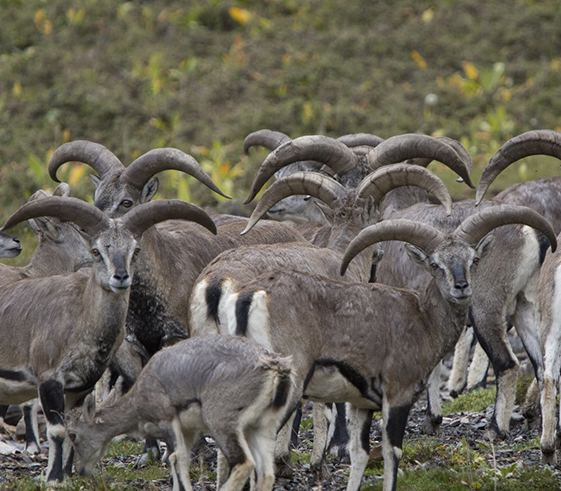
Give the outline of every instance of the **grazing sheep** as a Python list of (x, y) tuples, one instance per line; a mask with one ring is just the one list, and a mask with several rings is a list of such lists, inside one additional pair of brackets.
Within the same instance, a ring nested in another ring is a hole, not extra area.
[(208, 336), (183, 341), (161, 351), (152, 357), (129, 392), (115, 402), (103, 405), (96, 413), (92, 405), (93, 398), (87, 399), (81, 419), (67, 423), (68, 434), (73, 443), (77, 459), (77, 470), (82, 474), (91, 474), (97, 461), (102, 457), (111, 439), (119, 434), (135, 432), (166, 440), (171, 449), (169, 459), (172, 470), (174, 491), (191, 490), (189, 468), (191, 448), (202, 432), (212, 436), (219, 450), (217, 486), (222, 491), (240, 491), (253, 471), (256, 476), (254, 490), (271, 491), (274, 481), (273, 454), (277, 429), (284, 414), (293, 389), (293, 375), (289, 358), (281, 358), (248, 340), (230, 336)]

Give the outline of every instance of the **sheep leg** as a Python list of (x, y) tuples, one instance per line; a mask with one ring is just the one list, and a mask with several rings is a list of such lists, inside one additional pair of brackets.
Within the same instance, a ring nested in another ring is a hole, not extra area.
[(247, 432), (247, 439), (251, 453), (255, 461), (256, 466), (255, 469), (256, 479), (254, 491), (271, 491), (275, 480), (274, 465), (274, 453), (276, 437), (276, 433), (272, 427), (260, 427), (262, 428), (253, 429)]
[(440, 396), (441, 364), (440, 361), (432, 371), (427, 384), (427, 413), (422, 426), (423, 432), (430, 435), (436, 433), (442, 421), (442, 408)]
[(383, 491), (396, 491), (398, 467), (402, 454), (402, 446), (407, 420), (412, 404), (407, 404), (401, 405), (393, 404), (384, 396), (382, 415), (383, 413), (382, 446), (382, 450), (384, 461), (384, 472)]
[(326, 447), (327, 445), (327, 437), (329, 429), (329, 422), (326, 414), (328, 410), (325, 403), (314, 402), (313, 407), (313, 419), (314, 433), (313, 446), (311, 458), (311, 467), (314, 473), (317, 483), (321, 482), (322, 478), (322, 470)]
[[(552, 464), (556, 462), (556, 424), (556, 404), (557, 386), (561, 369), (561, 327), (555, 323), (549, 326), (542, 326), (541, 331), (548, 334), (544, 344), (544, 380), (540, 398), (542, 415), (542, 426), (541, 443), (542, 457), (544, 462)], [(561, 405), (560, 407), (560, 419), (561, 417)]]
[(368, 462), (370, 447), (369, 435), (373, 411), (359, 408), (352, 405), (348, 405), (349, 414), (348, 418), (350, 434), (350, 451), (351, 467), (349, 479), (347, 487), (347, 491), (356, 491), (360, 489), (362, 478)]
[(173, 438), (175, 446), (173, 453), (170, 454), (169, 459), (172, 472), (173, 486), (173, 491), (192, 491), (192, 488), (189, 475), (190, 459), (191, 449), (198, 432), (191, 431), (185, 435), (178, 418), (176, 416), (172, 422)]
[(229, 473), (229, 468), (228, 463), (226, 457), (222, 451), (218, 447), (217, 456), (217, 480), (216, 489), (220, 489), (226, 480)]
[(159, 445), (158, 440), (153, 438), (145, 438), (145, 444), (143, 449), (143, 453), (137, 460), (133, 467), (136, 469), (139, 469), (148, 464), (154, 461), (161, 459), (161, 451)]
[(210, 427), (210, 431), (219, 447), (220, 447), (226, 458), (230, 472), (228, 478), (224, 484), (220, 487), (220, 491), (241, 491), (251, 474), (256, 469), (256, 464), (242, 430), (240, 429), (234, 433), (224, 433), (222, 428), (215, 430)]
[(455, 347), (453, 360), (453, 364), (447, 386), (450, 393), (451, 397), (455, 398), (465, 389), (467, 382), (467, 374), (469, 361), (469, 357), (474, 337), (473, 328), (467, 326), (463, 331)]
[(0, 405), (0, 427), (2, 427), (4, 423), (4, 419), (7, 413), (9, 406), (10, 405)]
[(275, 451), (275, 465), (277, 477), (288, 478), (292, 477), (293, 472), (291, 464), (291, 459), (289, 446), (293, 420), (296, 415), (296, 411), (293, 411), (285, 424), (281, 428), (277, 435)]
[(39, 403), (37, 399), (23, 405), (23, 410), (25, 429), (25, 451), (30, 454), (38, 454), (41, 452), (41, 448), (39, 440), (38, 415)]
[(47, 436), (49, 443), (48, 465), (46, 474), (48, 482), (53, 481), (63, 482), (63, 444), (66, 436), (66, 432), (63, 419), (65, 404), (63, 386), (59, 381), (51, 379), (44, 382), (39, 385), (39, 395), (47, 423)]
[(496, 311), (493, 316), (489, 314), (489, 306), (484, 310), (477, 309), (475, 303), (470, 311), (472, 323), (478, 340), (484, 350), (491, 361), (496, 377), (496, 386), (497, 390), (495, 402), (495, 409), (491, 421), (488, 425), (488, 438), (493, 439), (497, 438), (504, 439), (508, 435), (511, 415), (513, 410), (516, 390), (516, 383), (520, 364), (513, 351), (507, 336), (504, 311)]
[(333, 413), (331, 425), (330, 425), (328, 450), (333, 455), (342, 458), (348, 455), (349, 434), (348, 432), (346, 416), (347, 412), (345, 403), (337, 403), (333, 405)]
[(468, 391), (480, 386), (484, 387), (486, 378), (488, 371), (490, 362), (489, 358), (483, 349), (480, 343), (476, 343), (473, 358), (469, 368), (467, 386)]

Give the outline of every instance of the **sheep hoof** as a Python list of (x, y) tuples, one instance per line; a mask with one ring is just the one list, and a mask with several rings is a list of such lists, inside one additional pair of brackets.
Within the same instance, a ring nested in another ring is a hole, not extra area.
[(283, 456), (276, 459), (275, 464), (275, 473), (276, 477), (280, 478), (291, 479), (293, 476), (293, 470), (291, 465), (289, 456)]

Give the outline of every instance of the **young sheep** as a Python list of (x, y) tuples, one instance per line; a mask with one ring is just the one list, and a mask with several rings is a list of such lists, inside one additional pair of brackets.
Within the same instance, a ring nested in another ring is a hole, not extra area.
[(0, 287), (0, 316), (2, 343), (0, 343), (0, 404), (19, 404), (39, 396), (47, 421), (47, 434), (49, 442), (49, 460), (46, 476), (48, 481), (61, 481), (63, 477), (63, 461), (68, 472), (72, 457), (62, 449), (67, 446), (63, 421), (65, 406), (69, 408), (95, 385), (123, 338), (132, 274), (132, 264), (139, 252), (139, 242), (143, 233), (155, 224), (168, 219), (186, 219), (198, 222), (210, 230), (215, 231), (214, 225), (208, 215), (198, 208), (181, 201), (161, 201), (145, 204), (119, 220), (112, 220), (95, 207), (77, 199), (50, 197), (25, 204), (8, 220), (2, 229), (9, 229), (24, 220), (41, 216), (52, 216), (71, 221), (83, 229), (83, 237), (93, 256), (93, 265), (89, 272), (25, 279)]
[(212, 436), (219, 448), (217, 487), (224, 491), (240, 491), (252, 472), (256, 474), (255, 489), (259, 491), (271, 491), (274, 481), (273, 454), (277, 429), (284, 414), (293, 389), (293, 376), (289, 358), (281, 358), (248, 340), (230, 336), (207, 336), (183, 341), (162, 350), (150, 360), (129, 392), (115, 402), (104, 405), (95, 413), (90, 399), (78, 421), (68, 423), (68, 432), (76, 453), (76, 468), (82, 474), (91, 474), (113, 437), (123, 433), (137, 432), (165, 440), (171, 448), (169, 459), (172, 470), (174, 491), (191, 490), (189, 468), (191, 448), (202, 432)]
[(322, 402), (348, 401), (354, 406), (349, 415), (351, 432), (351, 470), (347, 491), (358, 490), (368, 460), (369, 448), (368, 431), (373, 410), (383, 410), (384, 491), (395, 490), (398, 465), (406, 422), (410, 408), (423, 389), (433, 368), (454, 345), (465, 325), (471, 294), (472, 275), (476, 276), (475, 266), (489, 253), (493, 239), (488, 233), (495, 228), (508, 223), (525, 223), (545, 233), (555, 249), (556, 241), (550, 225), (534, 211), (525, 207), (504, 207), (487, 209), (466, 219), (453, 233), (445, 234), (430, 226), (406, 220), (388, 220), (369, 227), (353, 240), (347, 249), (341, 269), (343, 273), (354, 256), (374, 243), (387, 240), (406, 241), (414, 245), (407, 248), (411, 260), (433, 277), (426, 290), (420, 293), (379, 284), (346, 283), (298, 272), (277, 272), (261, 275), (238, 293), (231, 295), (226, 303), (230, 333), (250, 336), (257, 331), (268, 349), (293, 357), (296, 389), (288, 408), (294, 408), (301, 397)]

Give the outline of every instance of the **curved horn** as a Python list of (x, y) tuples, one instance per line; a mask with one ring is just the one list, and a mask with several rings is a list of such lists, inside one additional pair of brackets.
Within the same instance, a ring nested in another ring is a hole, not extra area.
[(192, 221), (201, 225), (216, 235), (217, 231), (215, 224), (207, 213), (203, 210), (196, 206), (181, 200), (158, 200), (140, 205), (134, 208), (122, 217), (123, 226), (127, 228), (132, 234), (138, 237), (152, 226), (163, 221), (171, 219), (179, 219)]
[(412, 244), (420, 248), (429, 253), (444, 239), (445, 235), (434, 227), (423, 223), (405, 219), (393, 219), (391, 220), (386, 220), (370, 226), (361, 231), (351, 242), (345, 251), (340, 270), (340, 274), (344, 275), (347, 268), (352, 259), (366, 248), (378, 242), (385, 241), (404, 241)]
[(249, 149), (253, 146), (261, 146), (266, 148), (271, 151), (273, 151), (281, 145), (291, 140), (292, 139), (283, 133), (267, 129), (263, 129), (250, 133), (244, 140), (243, 145), (245, 154), (249, 154)]
[(93, 237), (106, 228), (109, 224), (110, 219), (101, 211), (92, 205), (76, 198), (66, 197), (55, 197), (52, 196), (28, 202), (21, 207), (13, 214), (8, 219), (1, 230), (8, 230), (23, 221), (33, 218), (45, 216), (51, 216), (72, 222), (79, 226), (89, 235)]
[[(473, 162), (471, 156), (465, 147), (458, 141), (454, 139), (444, 136), (440, 137), (437, 137), (437, 139), (446, 143), (454, 149), (460, 158), (466, 166), (470, 175), (473, 167)], [(460, 182), (459, 178), (457, 182)]]
[(295, 162), (308, 160), (320, 162), (328, 166), (337, 173), (344, 171), (356, 166), (358, 158), (347, 146), (336, 140), (328, 137), (316, 135), (314, 136), (305, 136), (285, 143), (269, 154), (261, 166), (254, 180), (251, 191), (248, 197), (244, 202), (245, 205), (252, 201), (263, 186), (279, 169)]
[(447, 215), (450, 215), (452, 210), (452, 199), (444, 183), (433, 173), (422, 167), (405, 164), (392, 164), (394, 165), (385, 166), (370, 174), (364, 178), (357, 188), (357, 199), (364, 198), (367, 196), (372, 196), (376, 206), (386, 194), (393, 189), (403, 186), (414, 186), (419, 187), (434, 195), (442, 204), (445, 208)]
[(341, 184), (326, 176), (312, 172), (299, 172), (287, 177), (277, 180), (265, 192), (260, 199), (250, 218), (248, 223), (241, 235), (247, 233), (270, 208), (280, 200), (293, 195), (310, 195), (319, 199), (331, 207), (335, 201), (344, 195), (346, 189)]
[(150, 151), (137, 158), (127, 167), (123, 173), (123, 178), (137, 189), (141, 190), (151, 177), (160, 172), (166, 170), (178, 170), (186, 173), (194, 177), (215, 192), (226, 198), (232, 198), (220, 190), (208, 174), (204, 171), (193, 157), (175, 148), (159, 148)]
[(368, 146), (374, 148), (378, 145), (384, 141), (384, 139), (376, 135), (365, 133), (358, 133), (354, 134), (349, 134), (338, 137), (337, 140), (349, 147)]
[[(467, 166), (452, 147), (446, 143), (430, 136), (417, 134), (405, 134), (391, 137), (380, 144), (369, 153), (366, 157), (369, 164), (374, 170), (388, 164), (403, 162), (409, 159), (415, 159), (420, 158), (438, 160), (447, 166), (455, 172), (465, 181), (467, 185), (473, 188), (475, 187), (470, 178)], [(431, 162), (429, 160), (426, 165)]]
[(48, 171), (51, 178), (56, 182), (60, 182), (56, 175), (58, 168), (65, 163), (73, 161), (85, 163), (94, 169), (100, 178), (103, 179), (105, 175), (116, 169), (122, 169), (124, 167), (120, 160), (109, 150), (104, 146), (97, 143), (84, 140), (79, 140), (63, 144), (57, 148), (51, 157), (48, 164)]
[(561, 159), (561, 133), (550, 130), (534, 130), (526, 132), (511, 139), (504, 144), (496, 153), (487, 164), (483, 172), (479, 182), (476, 194), (476, 204), (480, 203), (489, 187), (498, 175), (511, 164), (523, 158), (534, 155), (548, 155)]
[(546, 236), (551, 245), (552, 253), (556, 248), (556, 238), (555, 233), (550, 223), (542, 216), (532, 209), (524, 206), (503, 205), (491, 206), (465, 219), (457, 228), (453, 233), (473, 246), (477, 245), (482, 238), (494, 229), (503, 225), (516, 224), (524, 224), (536, 229)]

